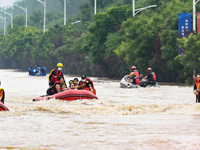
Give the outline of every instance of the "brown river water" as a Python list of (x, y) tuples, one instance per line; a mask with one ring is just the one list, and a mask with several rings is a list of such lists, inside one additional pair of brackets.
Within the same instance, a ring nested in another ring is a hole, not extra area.
[[(98, 100), (78, 100), (69, 102), (65, 101), (55, 100), (33, 102), (32, 99), (41, 95), (44, 95), (48, 86), (48, 81), (47, 77), (30, 77), (27, 72), (21, 72), (13, 70), (0, 70), (0, 79), (6, 94), (5, 105), (11, 110), (8, 112), (0, 112), (0, 149), (25, 150), (45, 150), (49, 149), (53, 150), (78, 149), (98, 149), (109, 150), (118, 149), (155, 150), (159, 149), (163, 150), (167, 150), (171, 149), (176, 150), (200, 149), (200, 104), (195, 104), (195, 97), (193, 94), (193, 88), (188, 86), (176, 86), (162, 85), (158, 88), (123, 89), (119, 87), (119, 81), (102, 78), (91, 78), (94, 82), (97, 92)], [(66, 82), (77, 76), (65, 75)]]

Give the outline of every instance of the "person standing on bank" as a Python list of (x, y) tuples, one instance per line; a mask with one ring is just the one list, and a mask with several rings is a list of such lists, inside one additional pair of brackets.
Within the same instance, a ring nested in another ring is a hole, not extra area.
[[(49, 82), (49, 85), (50, 87), (54, 85), (55, 82), (59, 81), (60, 78), (63, 78), (64, 80), (63, 71), (62, 73), (63, 65), (62, 63), (58, 63), (57, 66), (57, 68), (54, 68), (50, 73), (48, 78)], [(64, 82), (65, 84), (65, 79)]]

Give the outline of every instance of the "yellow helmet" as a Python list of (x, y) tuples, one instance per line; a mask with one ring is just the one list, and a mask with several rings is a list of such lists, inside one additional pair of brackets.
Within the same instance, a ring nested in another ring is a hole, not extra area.
[(58, 67), (63, 68), (63, 64), (62, 63), (58, 63), (57, 66)]

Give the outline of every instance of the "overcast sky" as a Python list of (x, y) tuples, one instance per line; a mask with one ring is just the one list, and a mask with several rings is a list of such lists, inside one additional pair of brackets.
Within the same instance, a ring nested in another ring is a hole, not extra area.
[(13, 5), (14, 2), (19, 1), (21, 0), (0, 0), (0, 7), (7, 7), (11, 5)]

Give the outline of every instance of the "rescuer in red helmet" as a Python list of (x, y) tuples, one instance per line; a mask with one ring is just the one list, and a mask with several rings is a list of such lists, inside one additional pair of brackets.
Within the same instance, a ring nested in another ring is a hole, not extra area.
[[(134, 72), (140, 81), (141, 79), (142, 81), (143, 76), (144, 75), (140, 74), (139, 70), (135, 67), (137, 66), (132, 66), (132, 72)], [(138, 75), (139, 75), (139, 76), (138, 77)]]
[(155, 85), (156, 83), (156, 76), (154, 72), (151, 71), (153, 70), (149, 67), (147, 70), (147, 75), (143, 78), (147, 80), (147, 84), (150, 85)]
[(134, 84), (140, 85), (140, 78), (142, 78), (142, 74), (140, 74), (136, 67), (137, 66), (132, 66), (132, 72), (126, 77), (128, 82), (130, 82)]

